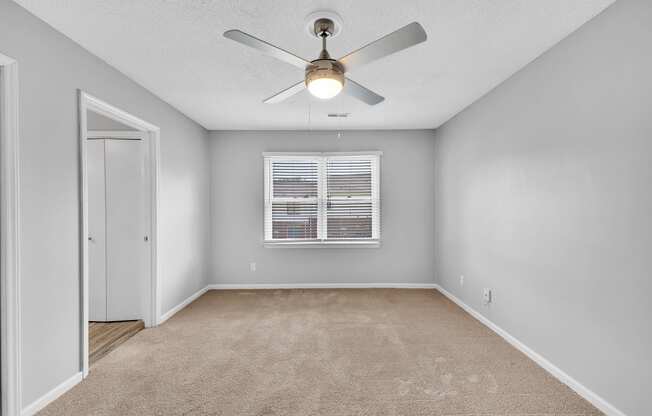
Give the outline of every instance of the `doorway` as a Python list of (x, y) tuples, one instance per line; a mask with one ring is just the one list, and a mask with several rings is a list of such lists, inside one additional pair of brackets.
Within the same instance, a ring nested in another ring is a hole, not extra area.
[(82, 229), (80, 237), (82, 253), (82, 350), (81, 365), (84, 378), (88, 373), (90, 364), (103, 356), (143, 328), (155, 326), (159, 319), (159, 307), (157, 261), (158, 154), (160, 130), (156, 127), (85, 93), (80, 91), (80, 157)]
[(143, 134), (132, 130), (98, 130), (105, 127), (102, 116), (89, 110), (87, 122), (88, 130), (87, 157), (88, 190), (89, 258), (89, 365), (93, 364), (143, 328), (147, 305), (146, 296), (149, 271), (149, 249), (146, 202), (147, 188), (144, 175), (145, 157)]

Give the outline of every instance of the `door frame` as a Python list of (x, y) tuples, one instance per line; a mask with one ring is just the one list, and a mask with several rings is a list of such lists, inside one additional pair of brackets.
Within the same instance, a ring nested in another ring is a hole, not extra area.
[(149, 185), (150, 208), (149, 241), (151, 246), (149, 306), (144, 320), (146, 327), (155, 327), (160, 321), (160, 283), (158, 261), (158, 235), (159, 177), (160, 155), (160, 128), (101, 100), (79, 89), (79, 112), (80, 184), (81, 222), (80, 226), (81, 270), (81, 318), (80, 327), (82, 344), (80, 366), (84, 377), (88, 376), (89, 366), (89, 333), (88, 328), (89, 306), (88, 232), (88, 192), (87, 169), (87, 142), (89, 135), (87, 124), (87, 111), (92, 111), (131, 127), (140, 132), (146, 144), (146, 178)]
[(1, 353), (1, 411), (3, 415), (16, 416), (21, 413), (21, 360), (20, 273), (19, 263), (20, 255), (20, 239), (19, 148), (19, 95), (18, 64), (16, 60), (0, 53), (0, 253), (0, 277)]

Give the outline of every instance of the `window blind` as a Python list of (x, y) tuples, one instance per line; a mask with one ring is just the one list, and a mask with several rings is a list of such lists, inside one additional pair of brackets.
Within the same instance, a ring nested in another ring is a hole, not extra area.
[(286, 161), (280, 160), (271, 162), (272, 175), (271, 226), (272, 239), (290, 239), (313, 240), (318, 238), (318, 179), (319, 165), (317, 160), (302, 160)]
[(327, 182), (327, 205), (326, 214), (327, 216), (327, 239), (372, 239), (372, 215), (373, 211), (372, 196), (372, 159), (360, 159), (340, 158), (327, 160), (326, 170)]
[(378, 241), (380, 236), (379, 161), (379, 154), (357, 154), (353, 155), (333, 154), (274, 155), (265, 157), (265, 207), (264, 238), (266, 242), (309, 242), (316, 243), (361, 242)]

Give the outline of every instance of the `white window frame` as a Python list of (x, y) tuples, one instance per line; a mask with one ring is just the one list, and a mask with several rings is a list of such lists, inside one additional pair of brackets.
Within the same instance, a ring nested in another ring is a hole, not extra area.
[[(266, 152), (262, 154), (264, 163), (263, 240), (265, 247), (360, 247), (368, 248), (379, 247), (381, 242), (380, 187), (380, 168), (382, 152), (378, 151), (366, 151), (362, 152)], [(271, 173), (271, 161), (306, 160), (311, 159), (318, 161), (319, 174), (317, 203), (318, 207), (318, 238), (314, 240), (296, 239), (271, 239), (266, 233), (265, 224), (271, 224), (271, 204), (273, 192), (273, 187)], [(328, 159), (339, 159), (347, 159), (353, 158), (368, 159), (374, 159), (375, 163), (372, 164), (372, 193), (371, 197), (372, 207), (372, 239), (343, 239), (339, 240), (327, 239), (327, 210), (326, 167)]]

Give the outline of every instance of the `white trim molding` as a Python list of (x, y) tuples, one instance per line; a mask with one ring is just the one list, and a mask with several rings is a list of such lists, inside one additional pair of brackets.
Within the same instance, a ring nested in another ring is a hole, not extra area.
[(498, 335), (514, 347), (523, 353), (528, 357), (553, 376), (573, 390), (597, 408), (608, 416), (626, 416), (625, 414), (603, 398), (585, 386), (538, 353), (520, 341), (515, 337), (494, 323), (477, 311), (466, 304), (460, 299), (437, 284), (436, 289), (442, 294)]
[(57, 386), (23, 409), (20, 415), (23, 416), (30, 416), (34, 415), (61, 396), (76, 385), (82, 381), (83, 377), (82, 372), (79, 372), (74, 375)]
[(141, 131), (131, 131), (109, 130), (88, 130), (87, 135), (87, 139), (106, 139), (104, 138), (121, 139), (142, 140), (146, 139), (147, 134)]
[(92, 111), (119, 122), (135, 129), (137, 132), (111, 132), (113, 137), (117, 134), (123, 134), (125, 138), (141, 138), (147, 141), (147, 164), (146, 175), (149, 186), (150, 197), (149, 202), (150, 217), (149, 232), (149, 241), (151, 252), (150, 277), (150, 292), (148, 298), (148, 312), (144, 318), (146, 328), (156, 326), (160, 321), (160, 292), (158, 252), (158, 232), (160, 149), (160, 128), (107, 103), (85, 92), (80, 90), (79, 97), (80, 197), (81, 210), (80, 226), (81, 266), (81, 305), (82, 315), (80, 324), (81, 340), (81, 350), (80, 367), (84, 378), (88, 375), (89, 363), (89, 341), (88, 337), (89, 295), (88, 240), (88, 194), (87, 171), (87, 140), (98, 132), (90, 133), (87, 126), (87, 111)]
[(208, 287), (204, 287), (193, 294), (179, 304), (168, 311), (162, 315), (159, 321), (159, 325), (163, 323), (169, 319), (178, 312), (183, 309), (191, 303), (197, 299), (209, 290)]
[(263, 242), (263, 246), (266, 248), (340, 248), (338, 249), (347, 248), (380, 248), (382, 243), (378, 240), (369, 240), (353, 241), (339, 240), (331, 241), (327, 240), (319, 241), (298, 241), (268, 240)]
[(406, 289), (436, 289), (439, 285), (432, 283), (296, 283), (270, 284), (262, 283), (260, 284), (209, 284), (207, 287), (208, 290), (249, 290), (272, 289), (344, 289), (367, 288), (383, 288)]
[(0, 252), (0, 287), (1, 347), (1, 407), (0, 414), (10, 416), (20, 415), (21, 403), (21, 357), (20, 280), (20, 240), (19, 147), (19, 99), (18, 62), (0, 53)]
[(262, 155), (264, 158), (275, 157), (279, 157), (284, 159), (289, 158), (317, 157), (340, 156), (348, 157), (351, 156), (370, 156), (368, 155), (380, 156), (384, 155), (382, 151), (350, 151), (348, 152), (263, 152)]

